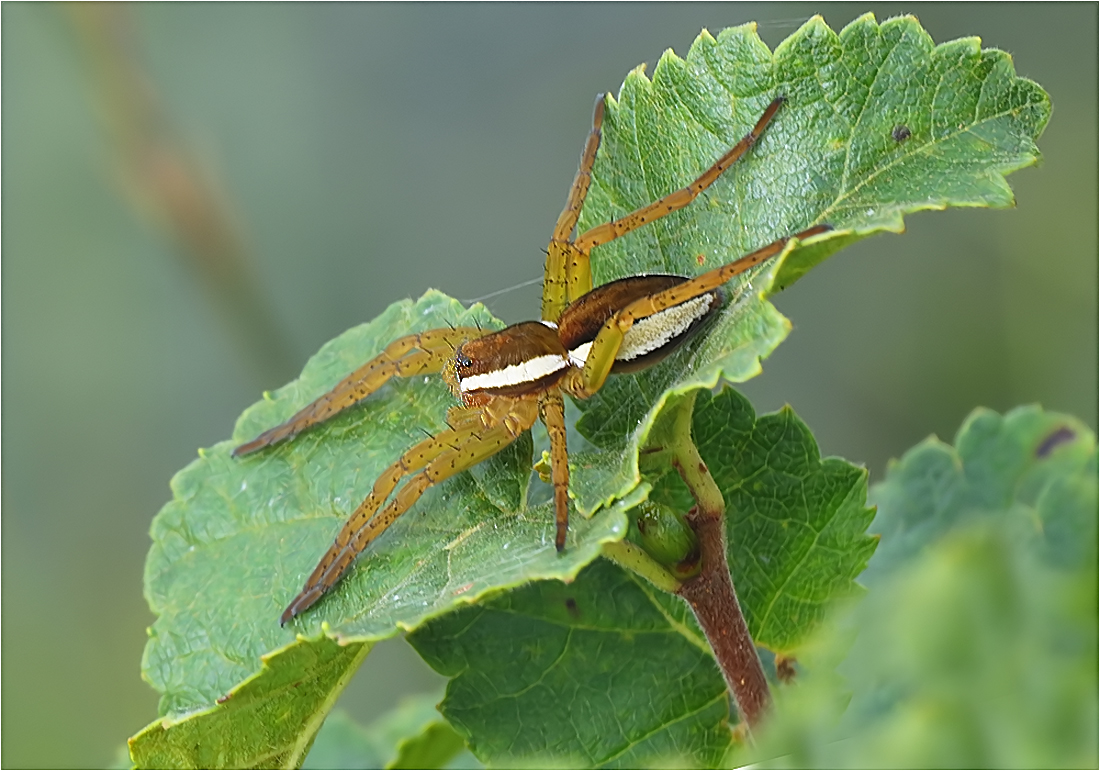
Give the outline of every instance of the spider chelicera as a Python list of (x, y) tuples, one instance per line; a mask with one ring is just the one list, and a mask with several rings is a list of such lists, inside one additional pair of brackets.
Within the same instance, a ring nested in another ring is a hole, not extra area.
[(233, 451), (235, 456), (245, 455), (290, 438), (348, 408), (381, 388), (391, 378), (441, 372), (461, 404), (448, 410), (448, 429), (413, 446), (383, 472), (367, 497), (353, 513), (281, 617), (282, 625), (310, 607), (335, 585), (362, 551), (417, 501), (427, 489), (493, 456), (530, 429), (540, 417), (548, 429), (558, 551), (564, 548), (568, 522), (568, 463), (563, 393), (584, 400), (599, 391), (610, 373), (637, 371), (658, 362), (686, 340), (722, 305), (720, 288), (726, 281), (782, 252), (790, 239), (804, 239), (831, 229), (824, 223), (775, 241), (742, 258), (696, 277), (668, 275), (636, 275), (591, 288), (590, 250), (688, 205), (755, 143), (785, 101), (783, 96), (772, 101), (750, 132), (688, 186), (615, 221), (601, 224), (571, 239), (591, 181), (591, 171), (599, 144), (605, 99), (602, 95), (597, 101), (593, 123), (564, 209), (558, 219), (547, 252), (541, 320), (520, 323), (495, 332), (469, 327), (434, 329), (402, 337), (294, 416)]

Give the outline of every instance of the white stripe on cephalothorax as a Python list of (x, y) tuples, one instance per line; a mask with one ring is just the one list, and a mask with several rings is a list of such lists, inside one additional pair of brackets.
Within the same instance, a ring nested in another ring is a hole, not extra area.
[(547, 376), (564, 369), (569, 366), (569, 361), (565, 356), (550, 354), (535, 357), (529, 360), (487, 373), (460, 378), (459, 383), (461, 392), (465, 393), (473, 391), (501, 388), (535, 382)]
[(693, 324), (706, 315), (715, 299), (714, 293), (707, 293), (635, 322), (625, 335), (615, 360), (628, 361), (650, 353), (661, 348), (671, 340), (682, 334)]

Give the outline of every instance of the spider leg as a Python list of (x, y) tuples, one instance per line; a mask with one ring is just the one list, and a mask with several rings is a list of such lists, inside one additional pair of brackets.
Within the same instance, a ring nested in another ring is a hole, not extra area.
[[(336, 584), (361, 552), (417, 501), (429, 487), (445, 480), (489, 458), (511, 443), (535, 422), (538, 407), (533, 400), (501, 399), (510, 410), (498, 419), (486, 411), (485, 419), (493, 421), (490, 425), (472, 426), (444, 432), (415, 446), (407, 452), (380, 477), (371, 493), (340, 530), (334, 542), (306, 581), (304, 587), (282, 614), (280, 623), (284, 624), (310, 607)], [(383, 509), (375, 515), (377, 508), (405, 474), (418, 470)]]
[(555, 322), (567, 304), (591, 289), (591, 275), (587, 255), (581, 253), (569, 242), (591, 183), (591, 172), (600, 142), (606, 94), (602, 94), (597, 98), (594, 110), (593, 125), (582, 152), (580, 165), (569, 192), (566, 204), (558, 219), (548, 248), (544, 278), (542, 318)]
[(383, 352), (339, 382), (334, 388), (305, 407), (285, 422), (264, 432), (253, 440), (237, 447), (232, 453), (234, 457), (246, 455), (273, 444), (293, 437), (302, 431), (332, 417), (378, 390), (394, 376), (405, 377), (440, 371), (452, 357), (456, 347), (467, 340), (485, 335), (481, 329), (470, 327), (431, 330), (400, 338), (389, 345)]
[(631, 213), (617, 220), (594, 227), (579, 236), (574, 242), (574, 247), (587, 256), (593, 247), (606, 243), (650, 222), (688, 205), (704, 190), (711, 185), (757, 141), (786, 98), (781, 96), (772, 101), (751, 131), (689, 185)]
[(591, 172), (600, 141), (606, 94), (599, 94), (595, 103), (592, 128), (586, 140), (579, 167), (570, 190), (565, 208), (561, 213), (554, 229), (552, 239), (558, 241), (566, 241), (571, 235), (577, 221), (591, 182)]
[(555, 521), (556, 525), (555, 546), (559, 552), (564, 549), (568, 523), (568, 497), (569, 473), (563, 398), (561, 392), (555, 389), (544, 396), (540, 405), (543, 420), (547, 428), (551, 446), (551, 476), (554, 489)]
[(790, 236), (778, 239), (764, 247), (741, 258), (665, 290), (636, 300), (618, 312), (606, 322), (594, 340), (584, 363), (583, 371), (577, 374), (575, 369), (563, 384), (563, 388), (582, 399), (591, 396), (603, 385), (614, 364), (625, 335), (637, 321), (678, 306), (717, 288), (735, 276), (746, 271), (779, 254), (792, 239), (805, 239), (833, 229), (830, 225), (820, 224)]

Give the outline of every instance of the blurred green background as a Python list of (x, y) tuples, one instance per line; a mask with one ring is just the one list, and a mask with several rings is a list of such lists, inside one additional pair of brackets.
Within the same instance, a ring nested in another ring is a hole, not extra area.
[[(698, 32), (754, 21), (772, 48), (818, 10), (838, 30), (861, 13), (915, 13), (937, 43), (971, 34), (1014, 55), (1017, 71), (1049, 90), (1055, 114), (1040, 143), (1045, 163), (1009, 177), (1019, 203), (1015, 211), (962, 210), (911, 216), (907, 235), (872, 238), (837, 256), (776, 301), (795, 331), (745, 390), (762, 412), (789, 402), (815, 431), (824, 452), (866, 464), (878, 480), (888, 461), (931, 432), (948, 438), (971, 408), (1038, 402), (1097, 424), (1097, 6), (1093, 4), (810, 4), (418, 5), (183, 4), (70, 7), (3, 3), (2, 333), (3, 395), (3, 766), (99, 766), (111, 762), (125, 738), (154, 718), (157, 696), (138, 676), (146, 626), (153, 620), (140, 592), (149, 520), (170, 495), (167, 480), (203, 447), (229, 437), (236, 416), (264, 390), (283, 384), (326, 339), (431, 286), (467, 300), (541, 277), (542, 252), (574, 172), (596, 92), (616, 89), (629, 69), (671, 47), (683, 55)], [(369, 721), (406, 692), (435, 689), (440, 682), (400, 640), (379, 645), (341, 702), (358, 718)], [(486, 301), (508, 322), (537, 315), (539, 287), (534, 283)]]

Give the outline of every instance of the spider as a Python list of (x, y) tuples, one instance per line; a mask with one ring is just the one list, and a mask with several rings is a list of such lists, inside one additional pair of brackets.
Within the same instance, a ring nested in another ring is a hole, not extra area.
[(786, 100), (781, 96), (773, 100), (748, 134), (689, 185), (617, 220), (599, 225), (571, 239), (591, 181), (591, 172), (600, 141), (605, 95), (600, 95), (577, 173), (547, 249), (541, 320), (523, 322), (495, 332), (469, 327), (434, 329), (402, 337), (291, 418), (235, 449), (233, 456), (244, 456), (288, 439), (350, 407), (381, 388), (390, 379), (440, 372), (461, 404), (447, 411), (447, 429), (414, 445), (383, 472), (281, 616), (282, 625), (315, 604), (347, 571), (358, 556), (431, 487), (495, 455), (542, 419), (549, 434), (557, 549), (563, 550), (567, 531), (569, 476), (563, 394), (585, 400), (600, 390), (609, 374), (641, 370), (661, 360), (694, 334), (722, 304), (721, 286), (735, 276), (782, 252), (790, 240), (807, 238), (832, 229), (823, 223), (773, 242), (744, 257), (696, 277), (645, 275), (626, 277), (592, 289), (590, 250), (690, 204), (753, 146)]

